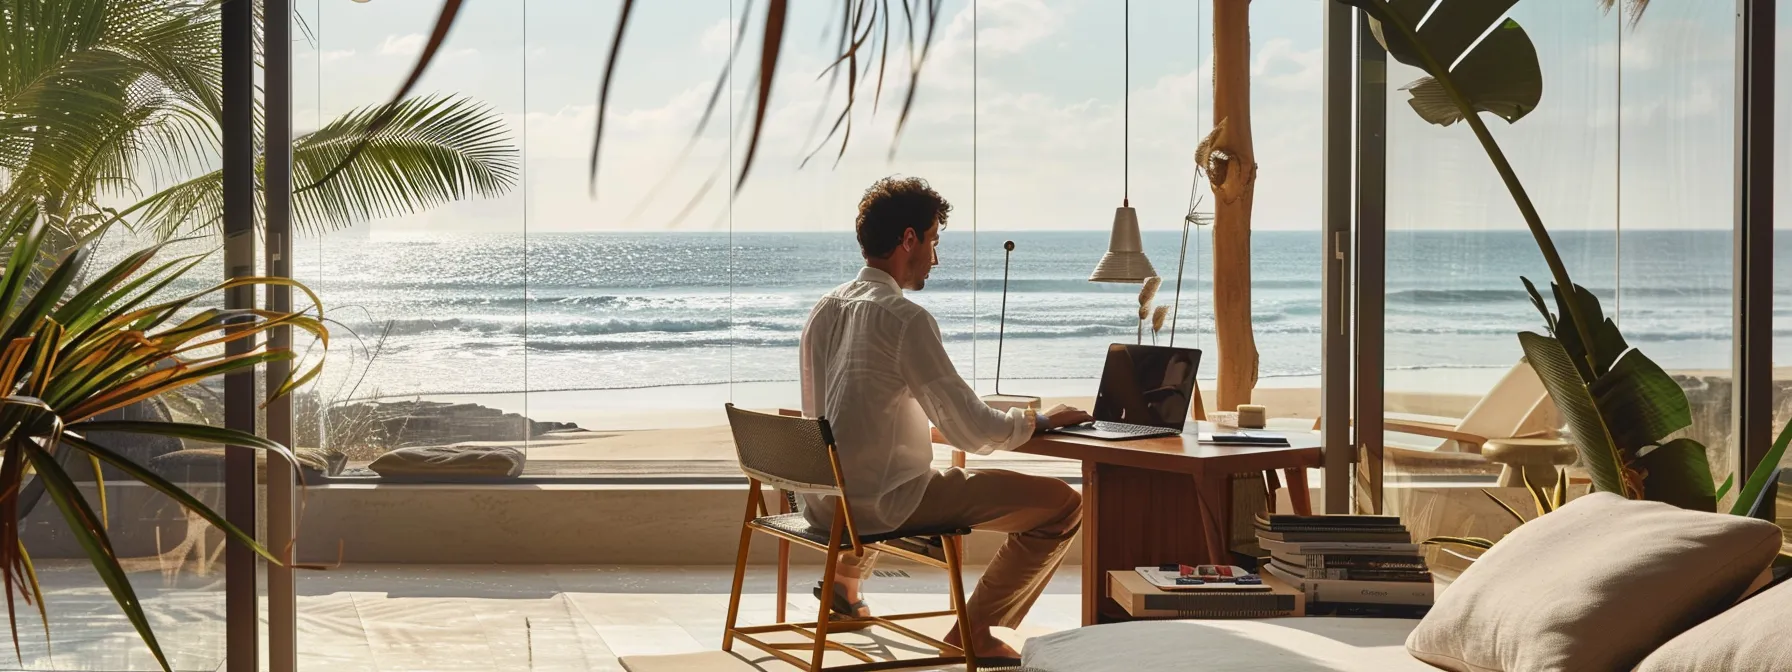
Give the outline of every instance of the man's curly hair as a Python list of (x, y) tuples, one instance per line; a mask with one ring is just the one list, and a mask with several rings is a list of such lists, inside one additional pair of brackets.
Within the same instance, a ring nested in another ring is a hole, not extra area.
[(924, 238), (926, 231), (937, 222), (941, 230), (945, 229), (952, 206), (923, 179), (914, 177), (900, 178), (892, 176), (881, 179), (866, 190), (860, 202), (855, 228), (862, 253), (866, 259), (885, 259), (902, 243), (904, 231), (913, 230), (917, 237)]

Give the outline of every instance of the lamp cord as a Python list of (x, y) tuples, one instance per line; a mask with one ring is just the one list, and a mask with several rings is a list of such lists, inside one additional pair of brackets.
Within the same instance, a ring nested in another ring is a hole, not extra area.
[(1130, 0), (1126, 0), (1123, 6), (1123, 124), (1123, 203), (1129, 205), (1130, 131)]

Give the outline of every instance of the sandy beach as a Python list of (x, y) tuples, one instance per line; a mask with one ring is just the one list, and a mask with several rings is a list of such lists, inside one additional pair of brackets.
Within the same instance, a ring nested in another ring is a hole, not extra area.
[[(534, 419), (576, 423), (582, 431), (552, 434), (530, 441), (526, 447), (530, 473), (538, 475), (684, 473), (695, 475), (731, 474), (734, 449), (722, 407), (732, 399), (739, 406), (767, 412), (800, 406), (796, 383), (743, 383), (732, 385), (667, 386), (625, 390), (538, 392), (527, 394), (527, 408), (518, 403), (524, 395), (451, 395), (424, 399), (480, 404), (520, 412)], [(1445, 390), (1489, 387), (1502, 371), (1474, 370), (1442, 372), (1390, 372), (1390, 389), (1410, 390), (1414, 397), (1427, 400), (1426, 408), (1412, 410), (1427, 415), (1459, 414), (1473, 402), (1473, 396), (1445, 394)], [(1313, 420), (1319, 411), (1318, 377), (1264, 378), (1252, 400), (1269, 408), (1272, 418)], [(1022, 380), (1003, 383), (1004, 392), (1040, 395), (1047, 407), (1060, 403), (1087, 409), (1093, 405), (1094, 380)], [(1074, 466), (1045, 458), (1009, 453), (971, 457), (975, 460), (1034, 471), (1075, 473)], [(949, 465), (952, 451), (943, 446), (936, 448), (936, 464)], [(1203, 381), (1202, 399), (1213, 400), (1212, 381)]]

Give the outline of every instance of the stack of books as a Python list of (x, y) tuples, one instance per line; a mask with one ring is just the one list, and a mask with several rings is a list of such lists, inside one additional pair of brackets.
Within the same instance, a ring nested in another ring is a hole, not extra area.
[(1393, 516), (1323, 516), (1259, 515), (1256, 520), (1259, 546), (1269, 555), (1262, 572), (1301, 590), (1305, 596), (1308, 614), (1353, 614), (1404, 617), (1422, 617), (1434, 601), (1434, 583), (1420, 549), (1399, 519)]

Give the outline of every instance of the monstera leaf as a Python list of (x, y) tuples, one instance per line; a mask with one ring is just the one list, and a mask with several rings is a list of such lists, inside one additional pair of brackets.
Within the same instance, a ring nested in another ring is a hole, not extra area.
[[(1716, 495), (1703, 445), (1686, 438), (1666, 440), (1673, 434), (1691, 425), (1691, 411), (1684, 392), (1668, 373), (1639, 350), (1629, 347), (1592, 292), (1577, 285), (1570, 293), (1552, 285), (1558, 312), (1552, 313), (1529, 278), (1521, 278), (1548, 326), (1549, 336), (1528, 332), (1519, 334), (1521, 347), (1567, 422), (1569, 432), (1597, 489), (1708, 511), (1716, 509)], [(1586, 345), (1571, 320), (1570, 301), (1591, 325), (1591, 346)]]
[[(1375, 37), (1397, 61), (1429, 71), (1424, 61), (1428, 57), (1449, 71), (1450, 79), (1475, 110), (1496, 114), (1510, 123), (1521, 119), (1538, 105), (1542, 92), (1542, 73), (1535, 47), (1522, 26), (1510, 19), (1499, 19), (1519, 0), (1439, 0), (1434, 10), (1431, 0), (1341, 0), (1368, 12)], [(1409, 102), (1421, 119), (1446, 127), (1464, 119), (1462, 111), (1450, 99), (1442, 84), (1435, 77), (1427, 76), (1401, 87), (1411, 95)], [(1399, 31), (1385, 30), (1383, 22), (1398, 20), (1414, 30), (1423, 51)]]

